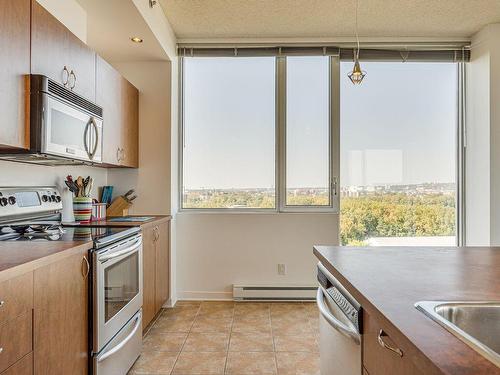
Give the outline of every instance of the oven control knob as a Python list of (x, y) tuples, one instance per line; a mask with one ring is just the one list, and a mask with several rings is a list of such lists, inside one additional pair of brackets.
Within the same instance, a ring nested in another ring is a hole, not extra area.
[(4, 197), (3, 197), (1, 198), (0, 199), (0, 206), (2, 206), (2, 207), (7, 205), (8, 203), (8, 199)]
[(55, 195), (51, 195), (51, 197), (50, 197), (52, 202), (55, 202), (56, 200), (56, 196)]
[(56, 202), (59, 202), (57, 203), (61, 202), (61, 197), (60, 196), (56, 196)]
[(42, 200), (43, 202), (47, 202), (49, 199), (50, 198), (46, 195), (42, 195)]
[(10, 196), (8, 199), (10, 205), (12, 205), (16, 204), (16, 198), (14, 196)]

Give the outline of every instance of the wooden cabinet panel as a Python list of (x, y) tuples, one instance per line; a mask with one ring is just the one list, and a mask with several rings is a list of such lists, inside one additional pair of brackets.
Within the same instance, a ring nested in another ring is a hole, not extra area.
[(0, 148), (5, 149), (17, 148), (26, 149), (30, 148), (29, 139), (29, 118), (27, 110), (29, 105), (27, 94), (29, 87), (28, 75), (30, 74), (30, 0), (0, 0), (0, 83), (0, 101), (2, 114), (0, 118)]
[(85, 44), (45, 9), (34, 0), (32, 0), (31, 37), (31, 72), (34, 74), (43, 74), (56, 81), (62, 83), (67, 78), (64, 70), (65, 65), (69, 71), (73, 70), (76, 77), (76, 81), (74, 91), (91, 101), (95, 101), (95, 64), (96, 54)]
[(143, 228), (143, 327), (145, 330), (156, 314), (155, 305), (155, 265), (156, 261), (155, 238), (155, 226), (151, 226)]
[(33, 308), (33, 273), (31, 272), (5, 281), (0, 284), (0, 324), (1, 324), (20, 315), (24, 312), (29, 311)]
[[(370, 375), (397, 375), (401, 374), (410, 375), (425, 375), (415, 365), (412, 361), (412, 351), (404, 341), (395, 339), (388, 334), (386, 328), (383, 327), (364, 310), (363, 315), (363, 366)], [(383, 347), (378, 341), (378, 336), (381, 329), (387, 334), (383, 338), (384, 342), (393, 348), (401, 350), (403, 355), (401, 356), (393, 351)]]
[(64, 259), (34, 271), (34, 368), (36, 374), (87, 374), (88, 368), (88, 331), (89, 327), (88, 314), (88, 276), (86, 272), (87, 250), (78, 254), (72, 255)]
[(3, 371), (27, 354), (32, 351), (32, 312), (31, 310), (5, 323), (0, 326), (0, 345), (3, 349), (0, 356), (0, 371)]
[(96, 90), (96, 101), (103, 109), (104, 124), (103, 129), (103, 162), (113, 166), (138, 167), (138, 90), (118, 73), (113, 67), (100, 57), (97, 57)]
[(20, 360), (16, 363), (3, 372), (2, 371), (1, 375), (33, 375), (33, 353), (31, 352), (25, 356)]
[(158, 312), (169, 298), (169, 268), (170, 264), (169, 243), (169, 222), (165, 222), (157, 226), (156, 256), (156, 273), (155, 271), (156, 276), (155, 307)]

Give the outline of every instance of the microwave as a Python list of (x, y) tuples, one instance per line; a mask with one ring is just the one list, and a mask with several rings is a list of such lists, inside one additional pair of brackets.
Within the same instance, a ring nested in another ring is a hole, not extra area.
[(50, 165), (87, 164), (98, 164), (102, 162), (103, 134), (103, 109), (99, 106), (58, 83), (42, 75), (31, 75), (29, 79), (30, 83), (30, 103), (29, 107), (30, 131), (30, 150), (0, 155), (0, 159)]

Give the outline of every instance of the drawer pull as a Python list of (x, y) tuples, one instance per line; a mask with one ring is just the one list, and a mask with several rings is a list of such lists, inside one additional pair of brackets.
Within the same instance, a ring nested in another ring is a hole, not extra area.
[(401, 357), (403, 356), (403, 353), (401, 349), (393, 347), (389, 345), (384, 342), (383, 337), (387, 337), (388, 335), (381, 329), (379, 332), (378, 337), (378, 341), (379, 345), (386, 349), (387, 349), (397, 354)]
[(0, 355), (2, 353), (4, 349), (2, 348), (4, 347), (0, 347)]
[(4, 299), (3, 301), (2, 299), (0, 302), (0, 307), (2, 307), (5, 303)]

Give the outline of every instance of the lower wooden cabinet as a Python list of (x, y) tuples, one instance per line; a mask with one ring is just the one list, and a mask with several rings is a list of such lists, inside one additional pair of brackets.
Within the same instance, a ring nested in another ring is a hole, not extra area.
[(30, 310), (14, 318), (5, 323), (0, 326), (0, 339), (2, 350), (0, 357), (0, 372), (5, 370), (26, 355), (32, 351), (32, 311)]
[(145, 329), (162, 307), (169, 297), (169, 281), (170, 277), (169, 272), (170, 259), (169, 246), (169, 240), (170, 222), (162, 222), (162, 223), (150, 225), (143, 228), (143, 305), (143, 327)]
[(88, 250), (83, 250), (78, 253), (67, 257), (49, 265), (34, 270), (34, 374), (75, 374), (88, 374), (88, 330), (89, 326), (88, 313)]
[(365, 311), (363, 311), (363, 359), (364, 373), (371, 375), (424, 375), (424, 373), (417, 368), (412, 360), (412, 351), (407, 341), (403, 341), (401, 337), (392, 337), (383, 326), (382, 326), (372, 317)]
[(16, 363), (0, 374), (3, 375), (33, 375), (33, 354), (31, 351), (30, 353), (26, 355)]

